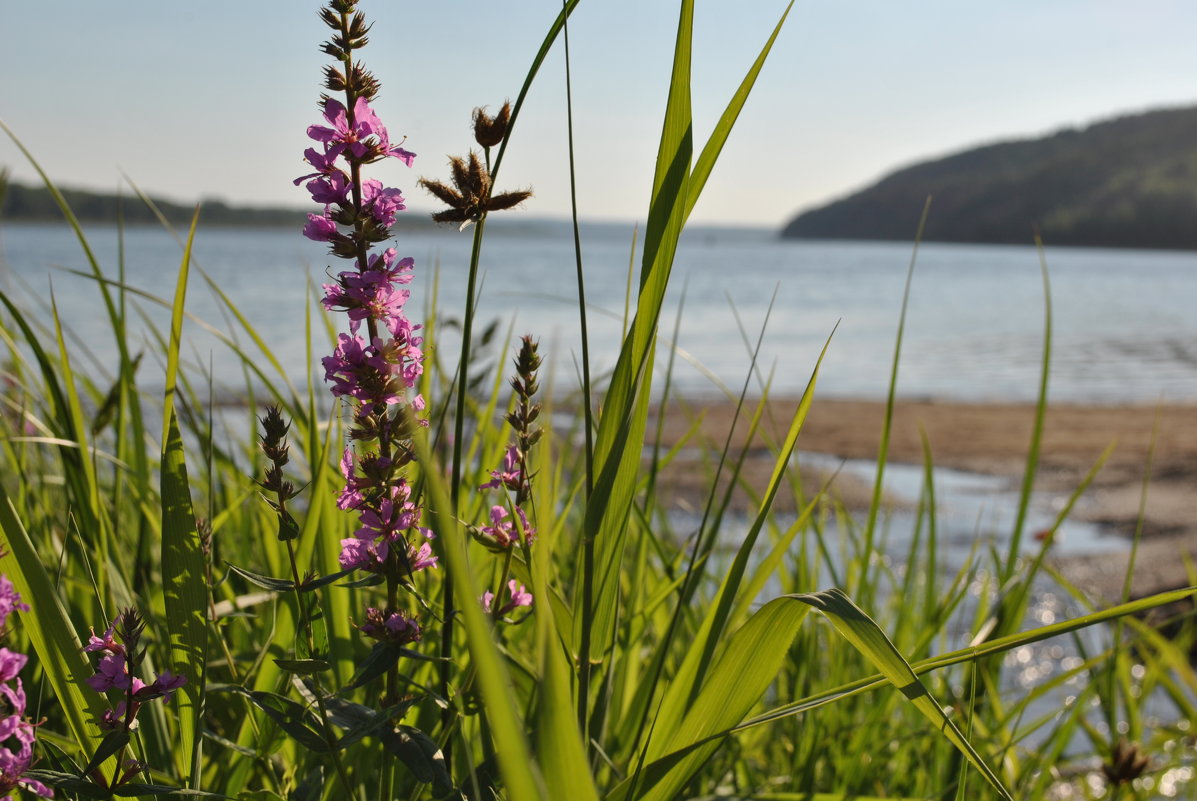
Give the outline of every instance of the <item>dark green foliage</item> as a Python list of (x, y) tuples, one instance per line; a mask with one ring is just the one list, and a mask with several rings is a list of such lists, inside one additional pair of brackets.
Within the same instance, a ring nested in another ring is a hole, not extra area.
[(915, 229), (926, 197), (934, 197), (923, 240), (934, 241), (1030, 244), (1036, 226), (1048, 245), (1197, 249), (1197, 106), (1125, 116), (1079, 129), (1065, 129), (1046, 137), (984, 146), (898, 170), (868, 188), (836, 202), (800, 214), (785, 226), (783, 238), (907, 240)]
[[(74, 189), (60, 189), (63, 195), (80, 222), (90, 223), (123, 221), (127, 224), (160, 224), (152, 209), (135, 197), (120, 197), (114, 194)], [(270, 226), (279, 225), (302, 227), (305, 220), (304, 210), (297, 208), (252, 208), (229, 205), (217, 199), (204, 199), (202, 203), (204, 225)], [(9, 183), (0, 204), (0, 219), (8, 221), (61, 221), (63, 217), (58, 204), (46, 188)], [(153, 202), (172, 224), (186, 228), (194, 212), (194, 205), (168, 202), (158, 198), (152, 198)]]

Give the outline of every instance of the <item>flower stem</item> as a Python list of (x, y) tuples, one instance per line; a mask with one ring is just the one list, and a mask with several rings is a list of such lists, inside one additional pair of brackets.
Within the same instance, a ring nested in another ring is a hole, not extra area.
[[(450, 489), (454, 516), (459, 514), (462, 477), (462, 457), (468, 384), (468, 369), (470, 357), (477, 279), (486, 216), (484, 213), (475, 225), (467, 284), (467, 295), (463, 318), (461, 352), (458, 368), (458, 382), (455, 412), (453, 453)], [(443, 698), (449, 697), (454, 620), (453, 581), (447, 571), (442, 587), (443, 620), (440, 655), (442, 659), (440, 670), (440, 691)], [(452, 707), (448, 706), (442, 713), (442, 727), (447, 731), (452, 722)], [(447, 741), (445, 749), (446, 768), (451, 771), (452, 759), (452, 743)]]

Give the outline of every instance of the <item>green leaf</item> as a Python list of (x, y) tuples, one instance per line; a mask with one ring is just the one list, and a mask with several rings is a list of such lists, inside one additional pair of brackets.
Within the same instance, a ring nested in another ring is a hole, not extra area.
[(810, 608), (785, 597), (768, 603), (751, 616), (748, 621), (730, 636), (693, 703), (673, 728), (675, 732), (661, 750), (667, 754), (619, 784), (606, 796), (613, 801), (663, 801), (673, 798), (704, 765), (726, 737), (724, 730), (741, 722), (776, 678), (796, 634)]
[(280, 669), (294, 673), (304, 675), (320, 672), (328, 671), (332, 666), (325, 660), (321, 659), (281, 659), (275, 658), (274, 662)]
[(451, 779), (446, 769), (442, 751), (431, 738), (416, 728), (404, 724), (394, 728), (381, 731), (379, 737), (388, 753), (392, 754), (411, 770), (418, 781), (431, 783), (434, 794), (439, 797), (448, 794), (453, 788)]
[(284, 731), (302, 745), (315, 753), (326, 753), (331, 749), (321, 732), (320, 722), (306, 706), (295, 701), (276, 694), (264, 691), (250, 691), (238, 689), (244, 694)]
[(196, 798), (218, 798), (225, 799), (231, 797), (223, 795), (194, 789), (174, 787), (158, 784), (130, 783), (121, 785), (113, 790), (113, 794), (120, 797), (163, 796), (161, 795), (182, 796)]
[(324, 659), (329, 655), (330, 645), (326, 616), (319, 597), (314, 594), (301, 594), (297, 597), (299, 602), (305, 604), (310, 625), (310, 631), (307, 635), (302, 633), (296, 637), (296, 652), (301, 659)]
[(32, 769), (24, 772), (25, 777), (41, 782), (53, 788), (67, 790), (82, 796), (92, 798), (108, 798), (112, 795), (108, 789), (73, 774), (56, 771), (37, 769)]
[(461, 524), (451, 512), (453, 508), (442, 470), (424, 432), (418, 432), (413, 441), (419, 463), (424, 466), (424, 475), (434, 529), (438, 535), (433, 544), (438, 551), (447, 574), (452, 578), (455, 595), (471, 661), (476, 667), (477, 682), (492, 730), (503, 734), (502, 747), (497, 749), (499, 767), (509, 801), (543, 801), (548, 798), (542, 791), (542, 784), (534, 771), (530, 749), (523, 733), (525, 729), (511, 689), (512, 683), (505, 663), (493, 639), (490, 620), (476, 601), (482, 592), (473, 577), (465, 547), (466, 540)]
[(107, 759), (122, 750), (130, 742), (130, 734), (128, 730), (121, 728), (108, 733), (98, 746), (86, 766), (81, 772), (84, 776), (88, 776)]
[(910, 666), (876, 623), (841, 591), (833, 588), (819, 593), (789, 596), (822, 612), (831, 622), (838, 632), (871, 661), (881, 672), (963, 755), (985, 778), (1002, 797), (1012, 801), (1012, 797), (996, 774), (987, 765), (927, 690)]
[(347, 689), (356, 689), (385, 674), (391, 667), (397, 663), (402, 654), (404, 649), (394, 644), (385, 642), (377, 642), (359, 666), (357, 670), (347, 685)]
[(339, 587), (350, 589), (363, 588), (377, 586), (383, 584), (385, 580), (381, 574), (369, 574), (365, 577), (336, 585)]
[(285, 541), (297, 539), (300, 534), (300, 529), (298, 524), (288, 511), (284, 509), (278, 512), (278, 530), (277, 537), (279, 541)]
[[(332, 584), (338, 580), (350, 574), (353, 570), (342, 570), (337, 572), (316, 578), (309, 581), (302, 581), (298, 586), (299, 592), (308, 592)], [(381, 576), (376, 577), (381, 580)]]
[(695, 162), (690, 178), (684, 216), (688, 218), (703, 189), (708, 178), (770, 52), (793, 5), (790, 1), (764, 46), (722, 114), (705, 146)]
[[(554, 625), (553, 617), (546, 606), (534, 614), (540, 659), (540, 696), (536, 711), (535, 730), (538, 758), (549, 798), (576, 801), (597, 801), (599, 797), (587, 761), (585, 742), (579, 728), (571, 689), (572, 679), (570, 666)], [(531, 579), (537, 600), (551, 597), (547, 579), (547, 559), (535, 560)]]
[(276, 592), (288, 592), (293, 590), (295, 586), (293, 580), (270, 577), (251, 572), (230, 563), (226, 563), (230, 571), (259, 587)]
[(177, 709), (179, 717), (179, 752), (186, 761), (187, 784), (193, 785), (199, 781), (200, 765), (201, 727), (208, 643), (206, 560), (196, 525), (185, 461), (185, 454), (174, 406), (190, 255), (198, 218), (198, 207), (193, 217), (179, 272), (172, 313), (164, 398), (164, 425), (161, 470), (162, 570), (166, 619), (175, 671), (189, 679), (181, 689)]
[(336, 696), (328, 696), (325, 700), (330, 722), (346, 731), (337, 743), (337, 749), (344, 749), (366, 737), (375, 734), (385, 727), (390, 726), (392, 721), (402, 716), (415, 704), (417, 699), (411, 698), (382, 710), (377, 710), (347, 701)]

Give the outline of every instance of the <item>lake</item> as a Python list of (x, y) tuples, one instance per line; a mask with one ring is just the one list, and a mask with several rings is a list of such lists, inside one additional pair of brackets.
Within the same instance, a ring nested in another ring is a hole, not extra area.
[[(800, 393), (828, 336), (839, 322), (820, 379), (821, 395), (881, 397), (886, 388), (912, 246), (908, 243), (782, 241), (770, 230), (698, 227), (687, 232), (679, 250), (663, 318), (661, 364), (678, 318), (676, 386), (694, 396), (720, 393), (720, 383), (739, 389), (749, 369), (751, 347), (764, 327), (759, 363), (760, 377), (772, 376), (773, 392)], [(1110, 403), (1122, 401), (1197, 400), (1197, 253), (1048, 247), (1045, 254), (1050, 277), (1054, 331), (1050, 398), (1059, 401)], [(1038, 252), (1032, 247), (929, 243), (918, 249), (898, 384), (899, 395), (964, 400), (1034, 400), (1044, 336), (1044, 295)], [(294, 382), (306, 380), (304, 317), (310, 310), (316, 330), (330, 317), (319, 310), (313, 295), (333, 260), (296, 230), (200, 228), (192, 261), (245, 313)], [(503, 334), (534, 333), (551, 359), (558, 387), (574, 388), (579, 349), (574, 253), (568, 225), (515, 220), (512, 225), (492, 225), (483, 251), (480, 320), (498, 319)], [(68, 272), (88, 269), (80, 247), (64, 225), (0, 224), (0, 287), (29, 304), (53, 290), (62, 319), (100, 372), (112, 371), (116, 352), (94, 282)], [(591, 224), (582, 231), (593, 358), (597, 369), (610, 368), (618, 351), (634, 232), (632, 224)], [(404, 234), (400, 223), (396, 248), (416, 259), (417, 273), (408, 315), (419, 322), (435, 292), (442, 315), (457, 316), (462, 306), (471, 235), (451, 229)], [(123, 254), (127, 284), (164, 299), (172, 297), (181, 254), (179, 243), (161, 229), (133, 228), (124, 233)], [(195, 364), (214, 363), (218, 381), (234, 393), (243, 380), (227, 347), (193, 322), (185, 330), (185, 352)], [(217, 300), (198, 273), (192, 273), (188, 310), (222, 331), (230, 330)], [(93, 228), (87, 236), (107, 276), (116, 278), (122, 243), (112, 228)], [(432, 345), (450, 365), (458, 346), (448, 332)], [(138, 301), (147, 318), (161, 324), (168, 315), (150, 302)], [(150, 383), (161, 367), (146, 363), (141, 374)], [(318, 356), (329, 350), (321, 331), (314, 347)]]

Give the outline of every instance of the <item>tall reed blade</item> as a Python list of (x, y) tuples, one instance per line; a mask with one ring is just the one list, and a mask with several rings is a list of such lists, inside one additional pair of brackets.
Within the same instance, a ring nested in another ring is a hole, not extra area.
[(166, 618), (175, 670), (189, 679), (178, 699), (180, 748), (179, 755), (185, 760), (183, 774), (189, 787), (198, 790), (200, 775), (200, 750), (208, 643), (206, 561), (194, 514), (183, 444), (176, 415), (175, 402), (184, 309), (192, 246), (199, 215), (198, 207), (192, 220), (180, 268), (172, 311), (163, 411), (164, 425), (161, 473), (162, 568)]

